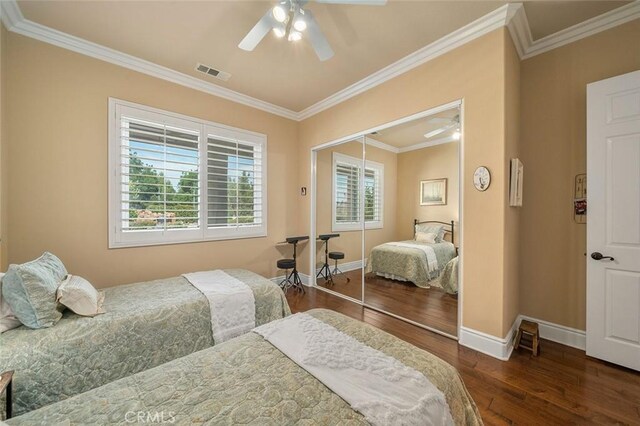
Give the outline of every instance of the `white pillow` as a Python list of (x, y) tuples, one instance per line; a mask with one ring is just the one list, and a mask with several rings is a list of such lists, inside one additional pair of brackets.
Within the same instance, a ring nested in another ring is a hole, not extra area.
[[(15, 316), (8, 303), (2, 296), (2, 285), (0, 281), (0, 334), (8, 330), (19, 327), (21, 323)], [(1, 280), (5, 273), (0, 273), (0, 279)]]
[(416, 238), (415, 238), (417, 242), (429, 243), (430, 244), (435, 244), (438, 236), (437, 234), (433, 233), (417, 232), (416, 234)]
[(104, 300), (104, 292), (98, 291), (85, 279), (81, 277), (69, 274), (66, 278), (60, 285), (57, 290), (57, 301), (79, 315), (86, 316), (94, 316), (105, 312), (102, 307)]

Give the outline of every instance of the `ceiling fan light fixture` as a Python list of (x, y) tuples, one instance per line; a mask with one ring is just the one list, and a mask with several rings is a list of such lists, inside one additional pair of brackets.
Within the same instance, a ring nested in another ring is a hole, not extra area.
[(302, 32), (307, 28), (307, 24), (303, 17), (301, 16), (295, 19), (293, 26), (296, 31), (301, 32)]
[(284, 29), (280, 27), (275, 27), (274, 26), (273, 31), (276, 37), (280, 38), (284, 37), (286, 33), (285, 29)]
[(302, 39), (302, 35), (300, 32), (296, 31), (291, 31), (288, 37), (288, 40), (291, 41), (295, 42), (300, 40)]
[(277, 5), (273, 7), (272, 13), (277, 22), (283, 23), (286, 21), (287, 17), (287, 13), (285, 9), (280, 5)]

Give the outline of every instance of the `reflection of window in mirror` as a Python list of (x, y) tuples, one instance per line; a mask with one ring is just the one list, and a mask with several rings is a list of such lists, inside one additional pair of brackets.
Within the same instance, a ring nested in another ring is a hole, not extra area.
[[(383, 228), (383, 211), (384, 165), (375, 162), (367, 161), (364, 168), (364, 179), (362, 183), (362, 160), (357, 158), (338, 153), (333, 153), (333, 184), (332, 203), (333, 209), (332, 231), (348, 231), (361, 229), (361, 223), (364, 218), (367, 229)], [(362, 186), (364, 186), (364, 213), (361, 212), (362, 194), (361, 196)]]

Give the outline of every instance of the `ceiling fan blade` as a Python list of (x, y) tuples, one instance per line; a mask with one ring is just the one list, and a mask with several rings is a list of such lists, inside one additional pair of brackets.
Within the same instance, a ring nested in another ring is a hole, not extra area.
[(428, 139), (438, 135), (447, 131), (455, 127), (457, 123), (452, 123), (454, 124), (447, 125), (437, 129), (428, 132), (423, 136)]
[(314, 0), (319, 3), (332, 4), (358, 5), (363, 5), (382, 6), (386, 4), (388, 0)]
[(451, 118), (439, 117), (435, 117), (428, 119), (429, 124), (430, 123), (451, 123), (452, 121), (452, 119)]
[(307, 32), (309, 41), (311, 44), (320, 60), (323, 61), (330, 59), (334, 54), (334, 52), (326, 39), (312, 13), (310, 10), (304, 10), (307, 17)]
[(249, 32), (238, 45), (239, 48), (248, 51), (253, 51), (255, 47), (259, 44), (269, 31), (274, 28), (276, 21), (272, 13), (271, 7), (266, 13)]

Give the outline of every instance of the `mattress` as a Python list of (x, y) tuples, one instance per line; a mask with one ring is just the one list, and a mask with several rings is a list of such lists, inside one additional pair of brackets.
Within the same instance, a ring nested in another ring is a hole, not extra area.
[[(7, 421), (9, 425), (30, 424), (128, 424), (134, 419), (159, 419), (176, 424), (254, 424), (265, 425), (298, 424), (312, 425), (367, 424), (363, 416), (311, 375), (256, 333), (250, 333), (152, 369), (148, 370)], [(433, 355), (376, 328), (332, 311), (316, 309), (306, 312), (364, 343), (394, 358), (424, 374), (444, 395), (455, 423), (461, 425), (483, 424), (478, 411), (455, 368)]]
[[(105, 288), (105, 314), (91, 318), (78, 316), (68, 310), (54, 327), (34, 330), (23, 326), (0, 334), (0, 366), (3, 371), (14, 370), (14, 415), (18, 415), (106, 384), (214, 345), (212, 334), (209, 304), (205, 296), (182, 277)], [(253, 290), (255, 301), (256, 324), (260, 325), (290, 314), (290, 310), (283, 293), (277, 285), (261, 276), (246, 270), (224, 270), (229, 274), (247, 284)]]
[(438, 267), (430, 270), (427, 263), (427, 259), (423, 250), (389, 244), (382, 244), (373, 248), (368, 258), (366, 272), (379, 274), (388, 277), (399, 277), (411, 282), (420, 287), (429, 287), (429, 281), (439, 276), (440, 272), (448, 262), (456, 256), (455, 246), (449, 242), (444, 242), (432, 244), (417, 242), (412, 240), (401, 242), (416, 245), (421, 245), (430, 246), (434, 251), (437, 259)]

